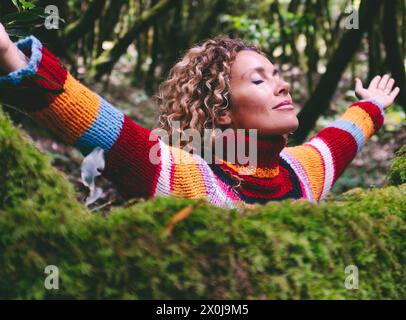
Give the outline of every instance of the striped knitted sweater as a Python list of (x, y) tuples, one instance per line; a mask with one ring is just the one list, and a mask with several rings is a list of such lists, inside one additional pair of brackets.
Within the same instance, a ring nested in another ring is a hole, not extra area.
[[(76, 147), (85, 155), (98, 146), (105, 151), (105, 168), (102, 174), (112, 181), (125, 198), (138, 197), (149, 198), (159, 195), (192, 198), (205, 198), (215, 205), (228, 208), (234, 208), (244, 204), (263, 203), (274, 200), (290, 199), (306, 199), (312, 202), (317, 202), (324, 198), (347, 166), (360, 151), (370, 137), (382, 126), (384, 119), (384, 109), (377, 102), (365, 100), (352, 104), (338, 120), (334, 121), (301, 146), (287, 147), (284, 137), (273, 137), (258, 139), (258, 161), (256, 170), (241, 170), (242, 164), (225, 162), (208, 164), (202, 157), (165, 144), (159, 139), (151, 139), (149, 130), (133, 122), (124, 114), (100, 96), (90, 90), (74, 78), (57, 58), (47, 50), (37, 38), (30, 36), (15, 43), (29, 59), (28, 66), (0, 78), (0, 97), (3, 102), (16, 106), (38, 122), (56, 133), (63, 141)], [(155, 148), (160, 161), (153, 163), (148, 159), (151, 148)], [(237, 175), (240, 181), (238, 187), (233, 176)]]

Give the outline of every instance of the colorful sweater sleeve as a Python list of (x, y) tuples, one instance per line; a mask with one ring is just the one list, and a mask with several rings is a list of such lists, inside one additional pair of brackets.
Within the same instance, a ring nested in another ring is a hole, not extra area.
[(361, 150), (368, 139), (380, 129), (384, 121), (385, 114), (384, 109), (379, 103), (373, 100), (362, 100), (351, 105), (340, 118), (328, 125), (316, 135), (300, 146), (284, 148), (281, 155), (290, 165), (298, 177), (308, 200), (315, 202), (323, 199), (349, 164)]
[[(26, 113), (41, 125), (45, 126), (58, 135), (61, 140), (76, 147), (85, 155), (98, 146), (105, 151), (105, 169), (102, 174), (113, 182), (124, 197), (142, 197), (146, 198), (158, 194), (168, 194), (171, 171), (171, 167), (168, 163), (169, 151), (168, 146), (164, 145), (148, 130), (131, 121), (128, 117), (100, 96), (90, 90), (74, 78), (60, 61), (44, 47), (40, 41), (32, 35), (17, 42), (17, 46), (29, 59), (28, 65), (24, 68), (0, 77), (0, 101), (16, 107)], [(155, 147), (156, 161), (149, 160), (150, 150)], [(165, 163), (161, 160), (161, 155), (167, 158)]]

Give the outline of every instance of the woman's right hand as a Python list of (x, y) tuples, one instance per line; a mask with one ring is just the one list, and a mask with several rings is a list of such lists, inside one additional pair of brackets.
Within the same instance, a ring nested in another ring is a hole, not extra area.
[(0, 70), (7, 72), (12, 72), (19, 69), (23, 68), (27, 65), (28, 61), (27, 57), (17, 48), (11, 40), (3, 25), (0, 22)]

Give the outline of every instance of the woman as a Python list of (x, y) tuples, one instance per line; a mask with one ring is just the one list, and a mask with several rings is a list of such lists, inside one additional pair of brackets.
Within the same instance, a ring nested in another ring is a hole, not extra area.
[[(286, 147), (287, 135), (298, 128), (298, 120), (294, 111), (288, 83), (282, 79), (277, 68), (257, 46), (240, 40), (219, 36), (192, 47), (171, 70), (168, 78), (160, 87), (157, 98), (160, 108), (160, 126), (172, 138), (175, 123), (180, 133), (193, 129), (202, 137), (207, 128), (235, 132), (239, 129), (256, 129), (255, 165), (228, 158), (236, 152), (229, 147), (228, 140), (247, 147), (253, 138), (247, 134), (224, 135), (221, 139), (227, 156), (220, 157), (214, 152), (212, 161), (174, 146), (173, 139), (166, 144), (149, 130), (138, 125), (104, 99), (75, 80), (59, 60), (46, 49), (33, 35), (13, 44), (2, 26), (0, 30), (0, 67), (6, 74), (0, 78), (0, 97), (3, 102), (16, 106), (40, 123), (56, 133), (63, 141), (74, 145), (85, 155), (98, 147), (105, 151), (105, 167), (102, 174), (114, 182), (121, 194), (127, 198), (136, 197), (149, 198), (158, 195), (194, 198), (206, 198), (215, 205), (234, 209), (242, 204), (264, 203), (272, 200), (301, 199), (316, 202), (324, 198), (348, 165), (370, 137), (383, 125), (385, 109), (393, 102), (400, 88), (392, 89), (395, 81), (387, 75), (375, 77), (366, 90), (357, 78), (355, 92), (362, 100), (350, 106), (343, 115), (301, 146)], [(151, 154), (155, 154), (159, 161), (152, 161)]]

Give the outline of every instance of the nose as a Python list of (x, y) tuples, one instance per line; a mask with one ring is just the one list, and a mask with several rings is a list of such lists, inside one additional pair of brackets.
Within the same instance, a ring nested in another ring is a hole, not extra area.
[(277, 83), (275, 87), (274, 92), (275, 96), (284, 95), (288, 95), (289, 93), (290, 84), (285, 81), (280, 79)]

